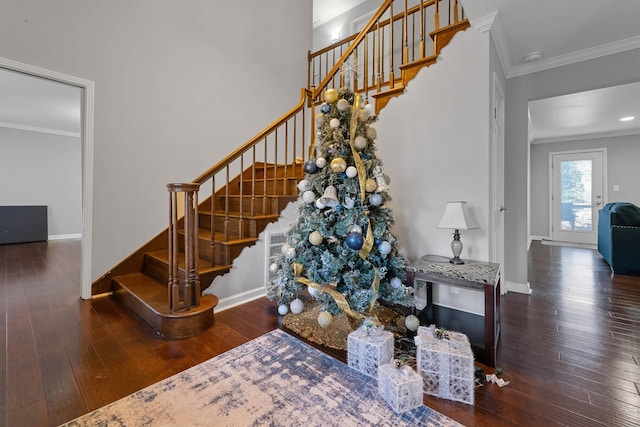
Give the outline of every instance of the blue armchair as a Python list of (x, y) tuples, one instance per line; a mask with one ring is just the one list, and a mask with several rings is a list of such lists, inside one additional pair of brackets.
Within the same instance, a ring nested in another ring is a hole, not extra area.
[(631, 203), (617, 202), (607, 204), (599, 211), (598, 230), (598, 250), (610, 266), (613, 272), (619, 274), (640, 274), (640, 208)]

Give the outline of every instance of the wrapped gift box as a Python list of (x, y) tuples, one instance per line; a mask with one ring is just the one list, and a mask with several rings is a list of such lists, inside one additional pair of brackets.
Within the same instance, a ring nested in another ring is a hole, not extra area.
[(379, 367), (387, 364), (393, 359), (394, 351), (394, 341), (393, 334), (380, 328), (374, 328), (362, 326), (348, 335), (347, 352), (348, 366), (373, 378), (377, 378)]
[(380, 367), (378, 377), (378, 388), (379, 392), (387, 403), (398, 413), (400, 413), (417, 408), (423, 404), (423, 381), (420, 375), (406, 365), (399, 369), (392, 363)]
[(466, 335), (446, 330), (447, 337), (436, 337), (436, 326), (432, 325), (428, 327), (419, 326), (415, 340), (417, 351), (416, 355), (418, 372), (422, 376), (424, 387), (424, 393), (451, 400), (474, 404), (474, 359), (470, 343)]

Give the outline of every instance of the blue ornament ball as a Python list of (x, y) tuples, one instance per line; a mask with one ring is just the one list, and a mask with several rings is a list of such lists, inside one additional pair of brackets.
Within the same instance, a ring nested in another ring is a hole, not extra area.
[(382, 198), (379, 194), (375, 193), (369, 197), (369, 203), (374, 206), (380, 206), (382, 203)]
[(381, 243), (381, 239), (379, 237), (375, 237), (374, 240), (374, 242), (376, 246), (380, 244)]
[(358, 250), (363, 246), (364, 240), (363, 235), (360, 233), (355, 232), (351, 232), (347, 234), (345, 241), (346, 245), (350, 248), (354, 250)]
[(322, 275), (326, 278), (330, 276), (330, 270), (325, 268), (321, 271)]
[(331, 106), (327, 103), (323, 103), (320, 107), (320, 111), (325, 114), (329, 113), (331, 109)]
[(346, 174), (347, 173), (343, 172), (339, 174), (339, 178), (340, 180), (344, 180), (346, 178)]
[(390, 284), (393, 289), (397, 289), (401, 287), (402, 283), (402, 282), (399, 278), (395, 277), (391, 279)]
[(381, 254), (385, 255), (390, 253), (391, 251), (391, 247), (390, 243), (386, 241), (382, 241), (378, 246), (378, 249)]
[(304, 168), (305, 172), (309, 174), (313, 174), (317, 173), (318, 169), (319, 169), (314, 158), (311, 160), (307, 161), (304, 166)]

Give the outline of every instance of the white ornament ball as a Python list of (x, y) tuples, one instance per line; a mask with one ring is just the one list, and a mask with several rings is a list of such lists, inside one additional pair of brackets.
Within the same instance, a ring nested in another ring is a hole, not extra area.
[(313, 232), (309, 234), (308, 240), (312, 245), (316, 246), (321, 244), (323, 240), (323, 238), (320, 232), (318, 231), (313, 231)]
[(325, 158), (321, 157), (316, 159), (316, 165), (317, 167), (322, 169), (323, 168), (327, 165), (327, 162)]
[(324, 209), (326, 206), (322, 203), (320, 199), (317, 199), (315, 203), (316, 208), (319, 209)]
[(315, 201), (315, 194), (313, 191), (309, 190), (308, 190), (303, 193), (302, 198), (305, 203), (311, 203)]
[(309, 294), (313, 297), (315, 298), (318, 295), (319, 291), (315, 288), (309, 286), (307, 289)]
[(281, 252), (282, 254), (286, 254), (287, 250), (292, 247), (291, 246), (289, 243), (283, 243), (281, 247)]
[(356, 149), (360, 150), (364, 149), (367, 145), (367, 141), (365, 137), (361, 136), (357, 136), (354, 141), (354, 145)]
[(323, 311), (318, 315), (318, 319), (317, 320), (319, 325), (323, 328), (325, 328), (329, 326), (332, 321), (333, 316), (329, 312)]
[(401, 287), (402, 286), (402, 282), (399, 278), (395, 277), (391, 279), (390, 284), (392, 288), (397, 289)]
[(288, 313), (289, 309), (287, 305), (285, 304), (280, 304), (278, 307), (278, 311), (280, 315), (285, 315)]
[(367, 128), (365, 133), (366, 137), (372, 140), (376, 139), (377, 135), (377, 130), (373, 127), (371, 126), (367, 127)]
[(353, 224), (349, 226), (347, 231), (350, 233), (352, 232), (362, 234), (362, 227), (356, 224)]
[(349, 178), (353, 178), (357, 176), (358, 172), (357, 173), (357, 168), (354, 166), (348, 166), (346, 170), (346, 174)]
[(309, 189), (309, 182), (307, 179), (303, 179), (297, 184), (297, 188), (301, 191), (304, 191)]
[(378, 246), (378, 249), (381, 254), (385, 255), (390, 253), (391, 251), (391, 247), (390, 243), (386, 241), (382, 241)]
[(332, 118), (334, 119), (331, 119), (329, 124), (331, 128), (336, 129), (340, 127), (340, 120), (336, 118)]
[(286, 258), (291, 259), (295, 257), (296, 253), (296, 251), (294, 247), (289, 246), (286, 250), (284, 254)]
[(293, 314), (297, 314), (301, 313), (304, 309), (304, 305), (303, 301), (299, 299), (294, 299), (290, 304), (290, 309)]
[(405, 318), (405, 325), (409, 330), (413, 331), (417, 331), (420, 325), (420, 322), (418, 318), (414, 315), (410, 315)]
[(363, 109), (364, 110), (360, 110), (358, 114), (358, 120), (362, 122), (364, 122), (368, 120), (370, 116), (370, 115), (367, 111)]
[(319, 125), (321, 125), (325, 123), (325, 118), (324, 114), (321, 113), (317, 115), (315, 119), (316, 119), (316, 123)]
[(279, 267), (280, 266), (276, 263), (271, 263), (269, 267), (269, 271), (272, 273), (276, 273), (278, 271)]
[(349, 102), (345, 99), (340, 99), (339, 101), (338, 99), (337, 106), (336, 104), (338, 110), (341, 111), (346, 111), (349, 107)]
[(374, 113), (374, 105), (369, 103), (365, 105), (364, 110), (370, 115)]

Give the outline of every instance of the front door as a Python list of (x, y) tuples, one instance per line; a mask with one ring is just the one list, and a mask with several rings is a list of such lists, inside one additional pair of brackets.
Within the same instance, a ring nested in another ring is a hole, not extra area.
[(588, 244), (597, 244), (597, 227), (598, 211), (604, 204), (604, 174), (603, 169), (605, 153), (604, 148), (588, 151), (557, 153), (550, 153), (551, 173), (551, 236), (554, 241)]

